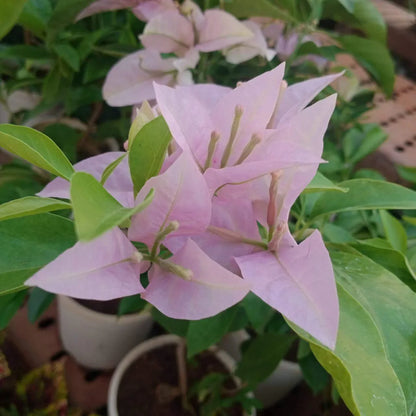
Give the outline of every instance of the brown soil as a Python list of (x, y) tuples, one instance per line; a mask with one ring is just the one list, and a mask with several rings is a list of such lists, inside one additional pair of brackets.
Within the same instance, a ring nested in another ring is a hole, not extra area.
[[(178, 391), (178, 382), (176, 362), (176, 345), (168, 345), (151, 351), (138, 358), (125, 373), (120, 383), (118, 399), (118, 411), (120, 416), (192, 416), (192, 413), (183, 409)], [(195, 382), (200, 380), (205, 376), (213, 372), (220, 373), (227, 373), (226, 367), (210, 352), (203, 352), (197, 356), (197, 359), (187, 365), (188, 379), (188, 386), (192, 386)], [(226, 410), (226, 414), (230, 416), (242, 416), (242, 410), (238, 406)]]
[(102, 313), (112, 315), (117, 315), (120, 301), (120, 299), (115, 299), (107, 301), (88, 300), (84, 299), (74, 299), (75, 301), (89, 309)]

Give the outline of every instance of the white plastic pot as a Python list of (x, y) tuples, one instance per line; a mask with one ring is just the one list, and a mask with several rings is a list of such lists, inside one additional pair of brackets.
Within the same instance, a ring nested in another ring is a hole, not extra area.
[(114, 369), (128, 351), (147, 338), (154, 321), (149, 312), (145, 311), (134, 314), (120, 316), (105, 314), (87, 308), (71, 298), (63, 296), (58, 296), (58, 309), (59, 329), (62, 342), (65, 349), (81, 365), (95, 369)]
[[(254, 392), (255, 398), (261, 401), (265, 409), (266, 408), (271, 407), (288, 394), (296, 385), (300, 383), (303, 377), (302, 372), (298, 364), (286, 360), (282, 360), (270, 376), (258, 385)], [(238, 362), (241, 358), (240, 345), (250, 337), (245, 330), (240, 330), (226, 335), (219, 344), (220, 348), (227, 352), (230, 355)]]
[[(119, 416), (117, 408), (117, 401), (119, 385), (125, 372), (134, 361), (143, 354), (153, 349), (165, 346), (165, 345), (176, 344), (180, 341), (180, 337), (170, 334), (168, 335), (163, 335), (152, 338), (144, 342), (137, 346), (128, 353), (118, 365), (112, 377), (108, 393), (108, 416)], [(228, 354), (225, 351), (213, 349), (217, 357), (232, 374), (235, 367), (235, 360)], [(256, 416), (256, 411), (254, 408), (250, 416)], [(234, 380), (239, 383), (238, 379)]]

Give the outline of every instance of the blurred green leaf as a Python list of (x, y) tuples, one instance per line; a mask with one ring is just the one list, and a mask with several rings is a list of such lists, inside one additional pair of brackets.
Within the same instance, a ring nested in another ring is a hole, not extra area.
[(189, 325), (190, 321), (187, 320), (175, 319), (168, 317), (161, 312), (157, 308), (152, 308), (151, 312), (154, 320), (166, 330), (170, 333), (172, 333), (182, 337), (185, 337), (188, 330)]
[(76, 50), (71, 45), (67, 44), (54, 44), (53, 49), (61, 59), (63, 59), (74, 71), (78, 71), (80, 67), (80, 59), (78, 54)]
[(16, 22), (25, 4), (26, 0), (2, 0), (0, 18), (0, 39), (4, 37), (12, 28)]
[(407, 238), (406, 231), (400, 221), (384, 210), (380, 210), (380, 215), (383, 226), (387, 239), (390, 243), (392, 247), (396, 250), (405, 254), (407, 250)]
[(148, 303), (143, 299), (142, 299), (140, 295), (133, 295), (131, 296), (127, 296), (121, 299), (119, 304), (118, 313), (119, 317), (121, 315), (136, 313), (142, 311), (147, 304), (148, 306)]
[(28, 0), (25, 5), (20, 15), (18, 22), (25, 28), (33, 33), (38, 37), (42, 38), (47, 29), (47, 25), (52, 14), (52, 6), (50, 0)]
[(324, 46), (320, 47), (311, 41), (300, 44), (296, 52), (296, 56), (309, 55), (309, 54), (321, 56), (331, 61), (335, 60), (336, 54), (341, 52), (342, 50), (338, 47), (334, 45), (328, 46)]
[(252, 292), (249, 292), (241, 302), (247, 316), (251, 324), (258, 332), (262, 332), (264, 328), (272, 316), (276, 311), (272, 308)]
[(376, 150), (387, 138), (386, 132), (377, 124), (361, 124), (348, 130), (343, 138), (342, 143), (345, 158), (349, 163), (354, 164)]
[(50, 124), (43, 129), (43, 132), (54, 141), (65, 154), (72, 163), (75, 163), (77, 160), (77, 149), (76, 149), (78, 141), (81, 137), (81, 132), (65, 124), (59, 123)]
[(49, 25), (48, 32), (49, 41), (52, 41), (59, 32), (67, 26), (75, 21), (76, 16), (85, 8), (95, 0), (58, 0), (52, 14)]
[(392, 58), (386, 46), (374, 40), (362, 38), (354, 35), (348, 35), (344, 36), (336, 37), (346, 51), (353, 55), (362, 66), (371, 74), (387, 95), (392, 95), (395, 79), (394, 64)]
[(52, 198), (44, 198), (33, 196), (28, 196), (26, 197), (10, 201), (0, 205), (0, 221), (26, 216), (34, 215), (47, 212), (65, 209), (71, 209), (71, 204)]
[(236, 375), (251, 386), (255, 386), (260, 382), (267, 378), (276, 368), (279, 363), (284, 357), (296, 338), (295, 335), (270, 333), (264, 333), (251, 340), (244, 352), (236, 370)]
[(60, 216), (49, 214), (40, 214), (34, 216), (18, 218), (0, 222), (0, 294), (20, 290), (24, 288), (24, 282), (39, 269), (54, 259), (65, 250), (74, 245), (76, 240), (72, 221)]
[(266, 0), (258, 0), (254, 1), (250, 0), (231, 0), (224, 3), (225, 10), (238, 18), (246, 18), (254, 16), (261, 16), (279, 19), (289, 22), (294, 20), (288, 12)]
[(8, 326), (10, 321), (23, 303), (26, 297), (26, 291), (20, 291), (18, 292), (4, 295), (0, 295), (0, 308), (1, 312), (0, 317), (0, 330), (4, 329)]
[(28, 317), (30, 322), (34, 323), (46, 310), (54, 299), (55, 298), (55, 294), (50, 293), (38, 287), (34, 287), (30, 292), (29, 296), (28, 305)]
[(302, 371), (304, 379), (315, 394), (319, 393), (327, 387), (330, 381), (330, 377), (326, 370), (322, 367), (313, 354), (308, 343), (302, 340), (300, 340), (298, 351), (298, 357), (297, 361)]
[(369, 38), (381, 44), (386, 44), (386, 26), (382, 15), (371, 1), (353, 0), (326, 0), (324, 3), (323, 17), (331, 19), (361, 31)]
[(396, 165), (396, 167), (397, 171), (402, 178), (410, 182), (416, 183), (416, 168), (414, 167), (410, 167), (398, 165)]
[(236, 329), (233, 325), (234, 320), (239, 318), (239, 306), (234, 306), (212, 317), (200, 320), (190, 321), (186, 336), (187, 344), (187, 354), (189, 358), (206, 349), (212, 345), (220, 341), (222, 337), (231, 331)]
[(11, 58), (15, 59), (18, 58), (22, 59), (39, 60), (49, 59), (53, 57), (50, 52), (43, 46), (39, 46), (25, 45), (18, 44), (16, 45), (8, 46), (0, 50), (0, 58)]
[(53, 141), (44, 134), (34, 129), (28, 127), (6, 124), (0, 125), (0, 146), (12, 153), (24, 159), (33, 164), (65, 179), (69, 179), (74, 171), (73, 167), (65, 155)]

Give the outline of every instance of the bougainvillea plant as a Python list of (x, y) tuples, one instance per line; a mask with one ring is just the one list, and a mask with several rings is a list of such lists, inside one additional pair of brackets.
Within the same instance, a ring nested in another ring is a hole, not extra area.
[[(9, 44), (0, 50), (0, 69), (5, 80), (1, 92), (0, 120), (22, 125), (0, 124), (0, 147), (32, 164), (28, 167), (20, 162), (1, 172), (2, 203), (0, 213), (0, 327), (4, 327), (30, 291), (29, 312), (33, 319), (51, 299), (50, 292), (91, 299), (145, 299), (155, 318), (168, 330), (186, 337), (189, 355), (199, 352), (236, 329), (249, 329), (251, 338), (236, 371), (251, 388), (270, 374), (293, 343), (295, 332), (299, 336), (298, 361), (309, 384), (317, 391), (327, 385), (329, 373), (339, 394), (354, 415), (411, 415), (415, 408), (416, 366), (414, 335), (416, 331), (415, 267), (408, 250), (413, 242), (396, 216), (416, 208), (416, 192), (384, 180), (374, 171), (358, 170), (356, 164), (386, 138), (378, 126), (356, 121), (371, 101), (371, 93), (360, 91), (350, 73), (330, 72), (328, 63), (340, 52), (350, 52), (367, 68), (388, 94), (393, 87), (393, 67), (385, 46), (385, 27), (370, 2), (234, 0), (190, 2), (118, 0), (48, 2), (27, 0), (0, 15), (0, 37), (9, 30), (18, 17), (26, 35), (24, 48), (14, 48), (20, 32), (10, 31)], [(100, 152), (90, 139), (105, 133), (125, 141), (125, 151)], [(328, 29), (336, 20), (361, 31), (356, 35), (341, 35)], [(123, 127), (130, 118), (131, 108), (117, 109), (102, 105), (100, 90), (110, 106), (134, 105), (130, 131)], [(24, 125), (46, 127), (43, 134)], [(82, 157), (93, 155), (75, 164), (77, 150)], [(336, 97), (329, 84), (341, 91)], [(124, 12), (97, 13), (128, 8)], [(310, 77), (323, 71), (328, 75)], [(28, 179), (36, 176), (36, 186)], [(279, 63), (287, 58), (286, 68)]]

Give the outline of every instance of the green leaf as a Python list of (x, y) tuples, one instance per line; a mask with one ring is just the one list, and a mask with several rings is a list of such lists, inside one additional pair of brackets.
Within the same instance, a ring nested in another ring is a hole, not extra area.
[(50, 41), (63, 29), (68, 25), (74, 22), (77, 15), (85, 8), (96, 0), (58, 0), (56, 6), (50, 19), (49, 26), (48, 36)]
[(63, 96), (62, 92), (65, 88), (65, 80), (61, 74), (59, 62), (56, 62), (45, 78), (42, 85), (42, 95), (44, 103), (50, 105), (54, 104), (59, 101), (62, 101)]
[(74, 172), (73, 167), (65, 155), (51, 139), (42, 133), (34, 129), (27, 127), (8, 124), (0, 124), (0, 146), (12, 153), (20, 157), (37, 166), (65, 179), (69, 179)]
[(251, 386), (255, 386), (269, 376), (276, 368), (279, 363), (285, 356), (296, 337), (294, 335), (270, 333), (265, 333), (251, 340), (248, 346), (243, 353), (242, 358), (236, 370), (236, 375), (241, 378)]
[(0, 39), (4, 37), (11, 29), (14, 25), (19, 17), (20, 14), (26, 1), (27, 0), (2, 0), (0, 18)]
[(136, 313), (142, 311), (147, 304), (148, 306), (148, 303), (143, 299), (142, 299), (140, 295), (133, 295), (131, 296), (127, 296), (121, 299), (119, 304), (118, 313), (119, 317), (121, 315)]
[(45, 31), (46, 31), (48, 22), (52, 14), (52, 9), (51, 4), (49, 0), (28, 0), (25, 5), (20, 15), (18, 22), (24, 27), (28, 30), (34, 33), (38, 37), (42, 38)]
[(239, 307), (235, 306), (224, 311), (212, 317), (200, 320), (190, 321), (188, 330), (186, 335), (187, 343), (187, 354), (189, 358), (200, 352), (206, 349), (212, 345), (220, 341), (223, 336), (228, 333), (238, 315)]
[(255, 16), (261, 16), (273, 18), (278, 19), (282, 19), (289, 22), (294, 20), (289, 13), (282, 9), (272, 4), (266, 0), (258, 0), (254, 1), (250, 0), (233, 0), (224, 2), (225, 10), (238, 18), (243, 18)]
[(275, 312), (276, 311), (263, 301), (257, 296), (254, 293), (250, 292), (241, 302), (247, 316), (251, 324), (258, 332), (262, 332), (264, 328)]
[(362, 38), (354, 35), (339, 36), (337, 39), (346, 51), (353, 55), (362, 66), (371, 74), (387, 95), (392, 95), (395, 80), (394, 65), (392, 58), (387, 48), (382, 44), (374, 40)]
[(0, 330), (4, 329), (8, 326), (10, 321), (23, 303), (26, 297), (26, 291), (20, 291), (20, 292), (3, 295), (0, 296), (0, 308), (1, 312), (0, 317)]
[(402, 217), (404, 221), (412, 225), (416, 225), (416, 218), (414, 217), (406, 216), (404, 216)]
[(386, 236), (392, 247), (396, 250), (401, 252), (405, 254), (407, 250), (407, 238), (406, 231), (400, 221), (384, 210), (380, 210), (380, 215), (384, 230)]
[(323, 367), (319, 363), (313, 354), (310, 348), (309, 344), (302, 340), (300, 340), (298, 352), (298, 359), (297, 361), (302, 371), (303, 376), (308, 385), (312, 390), (316, 394), (322, 391), (328, 386), (330, 379), (329, 375)]
[(143, 202), (131, 209), (123, 207), (92, 175), (84, 172), (76, 172), (71, 179), (71, 199), (73, 207), (76, 229), (79, 240), (84, 241), (91, 240), (111, 229), (117, 226), (122, 225), (133, 215), (144, 209), (151, 203), (154, 193), (152, 189)]
[(331, 0), (327, 0), (324, 5), (323, 17), (326, 17), (361, 31), (369, 38), (382, 44), (386, 44), (386, 25), (381, 14), (371, 1), (353, 0), (341, 0), (335, 1)]
[(4, 203), (22, 197), (35, 194), (40, 191), (43, 187), (39, 182), (39, 176), (33, 171), (32, 167), (27, 164), (16, 159), (14, 162), (0, 167), (0, 203)]
[(79, 70), (80, 66), (80, 60), (79, 56), (77, 52), (73, 47), (68, 44), (55, 44), (54, 46), (53, 44), (53, 49), (61, 59), (63, 59), (73, 70), (77, 72)]
[(159, 116), (142, 127), (137, 134), (130, 146), (129, 153), (129, 162), (130, 170), (134, 187), (135, 196), (140, 190), (148, 179), (158, 174), (164, 161), (167, 148), (171, 139), (171, 134), (167, 125), (162, 116)]
[(78, 141), (81, 137), (81, 133), (75, 129), (68, 126), (68, 125), (60, 123), (54, 123), (50, 124), (43, 129), (43, 132), (54, 141), (65, 154), (72, 163), (75, 163), (77, 160), (77, 153), (76, 149)]
[(190, 321), (186, 320), (175, 319), (168, 317), (154, 307), (151, 311), (153, 319), (167, 331), (182, 337), (185, 337), (188, 330), (189, 325)]
[(321, 231), (325, 238), (327, 240), (334, 243), (345, 243), (355, 241), (355, 239), (351, 233), (351, 232), (340, 226), (327, 222), (323, 227)]
[(386, 132), (377, 124), (360, 124), (359, 126), (348, 130), (348, 131), (343, 138), (342, 144), (345, 158), (350, 164), (355, 164), (362, 159), (377, 149), (387, 138)]
[(330, 193), (324, 193), (319, 197), (314, 206), (311, 213), (311, 217), (330, 213), (355, 210), (378, 209), (416, 209), (416, 192), (402, 186), (392, 183), (382, 181), (367, 179), (353, 179), (338, 184), (338, 186), (350, 189), (345, 193), (338, 193), (336, 198)]
[(104, 185), (109, 176), (112, 174), (115, 169), (124, 159), (127, 155), (128, 154), (124, 154), (109, 164), (105, 169), (102, 174), (101, 180), (101, 184)]
[(338, 2), (344, 6), (344, 7), (349, 13), (353, 14), (354, 10), (355, 2), (355, 0), (338, 0)]
[(0, 57), (5, 58), (20, 59), (41, 60), (50, 59), (52, 56), (48, 50), (42, 46), (22, 45), (13, 45), (0, 50)]
[(75, 244), (76, 240), (72, 221), (60, 216), (49, 214), (39, 214), (39, 215), (8, 220), (0, 222), (0, 294), (20, 290), (24, 288), (24, 282), (40, 268), (53, 260), (61, 253)]
[(342, 50), (338, 47), (334, 45), (328, 46), (324, 46), (320, 47), (313, 42), (311, 40), (300, 45), (296, 51), (296, 56), (308, 55), (311, 54), (321, 56), (329, 60), (334, 61), (336, 57), (336, 54), (340, 53)]
[(312, 180), (307, 186), (303, 192), (305, 193), (309, 193), (325, 191), (348, 192), (348, 188), (340, 187), (336, 185), (320, 172), (317, 172)]
[(351, 244), (355, 249), (394, 274), (404, 283), (416, 292), (416, 276), (411, 267), (406, 257), (403, 253), (392, 248), (385, 240), (377, 239), (371, 239), (369, 240), (365, 240), (357, 241)]
[(55, 294), (50, 293), (38, 287), (34, 287), (30, 292), (28, 304), (28, 317), (30, 322), (34, 323), (46, 310), (54, 299), (55, 298)]
[(303, 337), (312, 343), (311, 347), (316, 357), (333, 378), (340, 394), (354, 415), (408, 416), (414, 411), (416, 400), (416, 357), (414, 353), (416, 326), (415, 316), (416, 312), (416, 294), (388, 271), (352, 249), (345, 246), (329, 247), (338, 286), (338, 292), (340, 303), (340, 323), (336, 351), (331, 351), (319, 344), (301, 331), (295, 329)]
[(0, 205), (0, 222), (9, 219), (32, 215), (53, 211), (65, 209), (71, 209), (71, 204), (52, 198), (42, 198), (34, 196), (23, 197)]
[(410, 182), (416, 183), (416, 167), (410, 167), (398, 165), (394, 166), (396, 167), (397, 171), (402, 178)]

